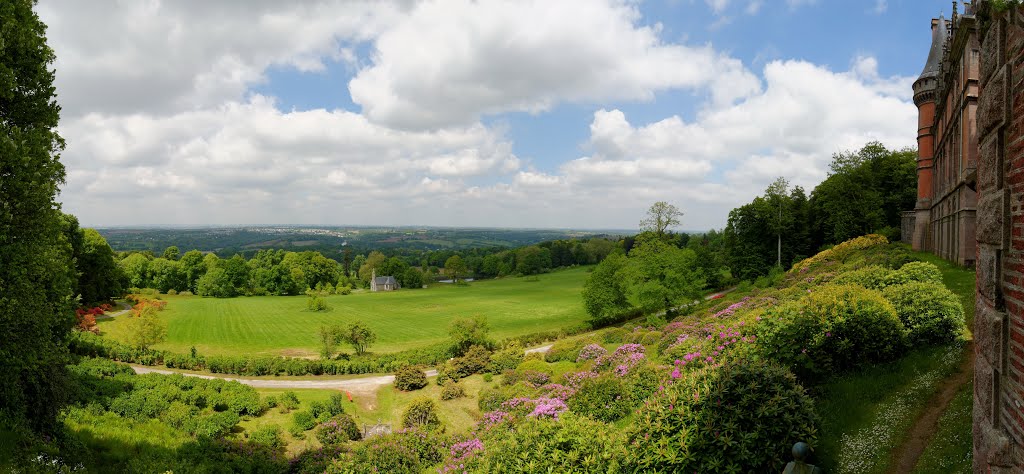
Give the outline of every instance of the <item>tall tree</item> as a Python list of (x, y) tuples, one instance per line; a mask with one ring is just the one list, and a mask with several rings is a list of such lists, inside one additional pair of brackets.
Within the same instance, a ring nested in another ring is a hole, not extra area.
[(46, 42), (45, 26), (32, 9), (35, 2), (29, 0), (0, 1), (0, 289), (0, 405), (0, 430), (10, 427), (27, 428), (37, 432), (51, 432), (60, 426), (56, 419), (67, 387), (65, 365), (68, 361), (67, 336), (74, 323), (72, 293), (76, 280), (69, 241), (62, 233), (60, 212), (55, 197), (66, 175), (58, 157), (65, 143), (57, 132), (60, 108), (55, 100), (54, 73), (50, 67), (56, 57)]
[(640, 222), (641, 231), (652, 232), (659, 237), (664, 237), (668, 229), (680, 225), (683, 214), (676, 206), (663, 201), (660, 201), (653, 204), (647, 212), (647, 216)]
[(78, 280), (78, 293), (81, 297), (81, 303), (87, 305), (105, 301), (117, 296), (121, 291), (120, 278), (120, 270), (115, 261), (113, 251), (102, 235), (95, 229), (83, 229), (83, 241), (81, 253), (77, 258)]

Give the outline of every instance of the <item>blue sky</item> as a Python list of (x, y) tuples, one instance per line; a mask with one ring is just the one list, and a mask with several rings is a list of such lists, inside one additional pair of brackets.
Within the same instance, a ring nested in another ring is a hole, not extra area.
[(57, 81), (69, 177), (60, 200), (87, 225), (383, 224), (533, 227), (631, 228), (654, 200), (671, 201), (685, 210), (684, 229), (721, 228), (729, 209), (748, 201), (779, 175), (809, 189), (823, 179), (831, 154), (878, 140), (893, 148), (914, 145), (916, 115), (908, 87), (923, 66), (930, 41), (929, 18), (950, 12), (950, 2), (925, 0), (791, 0), (780, 2), (732, 0), (509, 2), (488, 1), (247, 3), (159, 2), (121, 6), (111, 2), (85, 6), (70, 0), (42, 0), (39, 9), (57, 56)]

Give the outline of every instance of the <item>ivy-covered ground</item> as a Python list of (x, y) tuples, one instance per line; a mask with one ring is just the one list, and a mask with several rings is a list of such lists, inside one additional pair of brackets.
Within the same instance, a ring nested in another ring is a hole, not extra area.
[[(475, 347), (438, 367), (439, 376), (426, 378), (420, 368), (400, 371), (396, 388), (384, 388), (373, 398), (326, 391), (257, 391), (234, 382), (202, 381), (176, 376), (132, 374), (121, 365), (101, 359), (84, 359), (75, 368), (76, 401), (63, 418), (79, 451), (63, 450), (59, 462), (93, 471), (258, 472), (525, 472), (578, 470), (612, 472), (670, 471), (779, 472), (789, 459), (789, 450), (797, 440), (811, 444), (815, 462), (834, 472), (887, 472), (894, 451), (936, 388), (958, 366), (967, 334), (961, 300), (943, 284), (943, 273), (936, 265), (919, 262), (904, 246), (888, 244), (881, 236), (867, 236), (843, 243), (753, 285), (745, 284), (724, 298), (704, 304), (667, 322), (654, 318), (558, 341), (548, 353), (524, 355), (521, 346)], [(952, 435), (969, 411), (969, 396), (960, 395), (940, 422), (940, 434), (921, 462), (935, 473), (952, 465), (928, 461), (962, 449), (963, 440)], [(358, 427), (379, 421), (392, 424), (395, 433), (362, 441)]]

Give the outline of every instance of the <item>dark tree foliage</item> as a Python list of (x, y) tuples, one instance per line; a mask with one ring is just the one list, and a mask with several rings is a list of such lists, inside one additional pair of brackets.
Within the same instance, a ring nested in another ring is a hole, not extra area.
[(81, 251), (76, 253), (76, 267), (78, 274), (77, 294), (80, 295), (80, 303), (87, 306), (110, 300), (122, 292), (120, 270), (115, 261), (113, 251), (99, 232), (93, 229), (84, 229), (81, 231), (82, 239)]
[(901, 212), (913, 208), (916, 197), (915, 151), (911, 150), (892, 151), (873, 141), (856, 152), (841, 153), (834, 156), (830, 175), (813, 190), (809, 199), (802, 188), (796, 187), (786, 193), (774, 185), (752, 202), (731, 210), (724, 234), (724, 257), (733, 275), (740, 279), (750, 279), (766, 274), (777, 262), (778, 240), (781, 234), (781, 263), (784, 268), (817, 252), (820, 248), (870, 233), (883, 233), (889, 235), (899, 230)]
[(829, 177), (814, 189), (810, 198), (811, 211), (813, 215), (813, 237), (817, 246), (834, 244), (859, 236), (889, 228), (900, 228), (900, 213), (913, 208), (916, 197), (916, 154), (914, 150), (889, 151), (881, 143), (871, 142), (855, 153), (848, 152), (834, 155)]
[(27, 428), (40, 433), (53, 432), (58, 426), (56, 416), (65, 398), (66, 374), (64, 367), (68, 360), (66, 337), (74, 322), (72, 294), (76, 281), (72, 263), (72, 248), (66, 235), (55, 196), (66, 172), (58, 157), (65, 144), (56, 131), (60, 109), (55, 100), (54, 73), (49, 67), (56, 57), (46, 43), (45, 26), (32, 9), (34, 2), (27, 0), (0, 1), (0, 342), (0, 426)]

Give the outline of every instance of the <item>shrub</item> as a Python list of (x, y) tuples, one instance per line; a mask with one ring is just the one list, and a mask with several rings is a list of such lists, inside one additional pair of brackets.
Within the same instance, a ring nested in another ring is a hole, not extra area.
[(919, 282), (939, 284), (943, 284), (942, 273), (935, 265), (927, 262), (915, 261), (904, 264), (899, 270), (893, 272), (890, 283), (892, 285), (902, 284), (912, 282)]
[(356, 423), (350, 415), (344, 414), (339, 414), (318, 426), (315, 432), (317, 439), (325, 446), (335, 446), (343, 444), (348, 441), (360, 440), (361, 436), (360, 431)]
[(397, 371), (395, 374), (394, 386), (400, 390), (405, 391), (411, 391), (421, 389), (427, 385), (427, 378), (423, 370), (416, 366), (405, 366)]
[(282, 431), (279, 425), (274, 424), (255, 429), (249, 436), (249, 440), (254, 443), (261, 444), (275, 450), (281, 449), (286, 445), (281, 436)]
[(627, 416), (633, 408), (633, 399), (627, 385), (618, 377), (607, 374), (595, 378), (591, 378), (581, 381), (575, 394), (566, 401), (569, 409), (583, 416), (587, 416), (596, 420), (606, 422), (612, 422)]
[(295, 409), (299, 406), (299, 401), (295, 393), (291, 391), (285, 391), (281, 396), (278, 402), (280, 409), (281, 413), (287, 413)]
[(588, 344), (580, 350), (575, 361), (580, 362), (594, 360), (606, 355), (608, 352), (605, 348), (597, 344)]
[(441, 422), (437, 413), (437, 406), (433, 400), (425, 397), (421, 397), (413, 401), (404, 411), (402, 415), (402, 426), (405, 428), (421, 428), (427, 431), (432, 431), (441, 427)]
[(173, 289), (169, 289), (166, 294), (169, 295), (177, 295), (178, 293), (175, 289), (171, 288)]
[(817, 420), (813, 401), (788, 370), (773, 363), (757, 362), (742, 362), (689, 371), (681, 378), (653, 395), (639, 411), (637, 421), (628, 434), (629, 471), (638, 472), (704, 472), (712, 465), (717, 472), (781, 472), (788, 461), (793, 444), (800, 440), (815, 445)]
[(457, 380), (485, 370), (490, 362), (490, 357), (491, 353), (485, 347), (478, 345), (472, 345), (462, 357), (458, 357), (451, 360), (446, 368), (445, 373), (450, 377)]
[(581, 348), (586, 345), (588, 341), (577, 339), (568, 339), (555, 342), (543, 356), (544, 360), (549, 362), (568, 361), (575, 361), (576, 356)]
[(891, 282), (893, 271), (878, 265), (870, 265), (859, 269), (843, 273), (834, 278), (832, 284), (852, 284), (861, 286), (865, 288), (879, 290), (888, 286)]
[(890, 360), (902, 354), (906, 347), (906, 331), (892, 306), (879, 292), (852, 285), (826, 285), (794, 302), (789, 302), (769, 310), (765, 319), (756, 327), (757, 347), (764, 355), (789, 367), (801, 378), (811, 378), (854, 367), (861, 364)]
[(507, 345), (504, 349), (491, 354), (487, 368), (487, 372), (494, 373), (502, 373), (503, 371), (513, 369), (521, 363), (524, 359), (524, 351), (522, 345), (515, 340)]
[(493, 379), (493, 374), (491, 373), (487, 373), (483, 374), (483, 381), (488, 383), (492, 381)]
[(192, 292), (188, 290), (185, 290), (178, 293), (179, 296), (193, 296), (193, 294)]
[(327, 469), (327, 473), (366, 473), (417, 474), (423, 471), (424, 467), (440, 463), (443, 459), (445, 446), (451, 443), (439, 433), (416, 430), (406, 430), (387, 435), (374, 437), (356, 445), (349, 457), (338, 460)]
[(478, 397), (478, 407), (482, 413), (494, 411), (500, 408), (503, 403), (514, 398), (531, 395), (535, 390), (522, 384), (516, 384), (514, 385), (505, 385), (495, 386), (481, 390)]
[(564, 413), (556, 420), (530, 416), (514, 426), (511, 433), (505, 430), (493, 430), (486, 433), (483, 442), (484, 449), (464, 458), (465, 470), (473, 472), (621, 472), (620, 464), (625, 457), (625, 449), (621, 432), (601, 423), (569, 413)]
[(630, 333), (626, 329), (619, 327), (607, 329), (602, 335), (603, 343), (620, 343), (624, 342), (626, 338)]
[(962, 332), (965, 326), (965, 318), (963, 308), (956, 295), (941, 284), (928, 282), (912, 282), (886, 288), (882, 294), (894, 307), (901, 321), (908, 331), (910, 342), (916, 344), (940, 344), (952, 341)]
[(441, 392), (440, 397), (441, 400), (450, 400), (458, 398), (461, 398), (465, 396), (465, 390), (460, 384), (456, 383), (452, 383), (445, 385)]
[(314, 415), (309, 411), (304, 410), (300, 411), (296, 411), (292, 416), (292, 425), (300, 431), (307, 431), (315, 427), (317, 423)]

